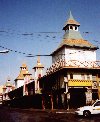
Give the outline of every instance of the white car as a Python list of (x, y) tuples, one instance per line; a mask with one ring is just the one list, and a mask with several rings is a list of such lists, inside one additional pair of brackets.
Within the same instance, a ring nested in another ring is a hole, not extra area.
[(95, 102), (90, 106), (86, 106), (78, 108), (75, 112), (75, 114), (79, 115), (83, 115), (83, 116), (87, 117), (93, 114), (100, 114), (100, 100), (96, 100), (96, 102)]

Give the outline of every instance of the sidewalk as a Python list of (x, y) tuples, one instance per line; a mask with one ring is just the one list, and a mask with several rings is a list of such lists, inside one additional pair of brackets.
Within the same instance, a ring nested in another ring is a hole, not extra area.
[(71, 109), (67, 110), (61, 109), (62, 110), (59, 109), (54, 111), (56, 112), (54, 113), (70, 113), (74, 114), (75, 113), (75, 109)]
[[(75, 113), (75, 109), (69, 109), (69, 110), (67, 109), (66, 111), (65, 109), (53, 109), (52, 111), (51, 109), (33, 109), (32, 107), (31, 109), (27, 109), (27, 110), (29, 110), (29, 111), (36, 111), (36, 112), (56, 113), (56, 114), (71, 113), (71, 114), (74, 114)], [(25, 110), (26, 110), (26, 109)]]
[(5, 109), (16, 110), (25, 111), (34, 112), (47, 113), (52, 113), (61, 114), (66, 113), (71, 114), (69, 113), (74, 114), (76, 109), (52, 109), (54, 110), (50, 109), (40, 109), (28, 108), (24, 109), (26, 108), (16, 108), (10, 107), (12, 108), (5, 106), (0, 106), (0, 109)]

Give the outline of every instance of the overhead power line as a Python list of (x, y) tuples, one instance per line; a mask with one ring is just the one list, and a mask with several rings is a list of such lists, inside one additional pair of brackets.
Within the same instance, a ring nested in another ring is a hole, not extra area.
[[(30, 53), (29, 54), (24, 52), (19, 51), (10, 49), (6, 47), (0, 45), (1, 49), (2, 48), (6, 50), (2, 51), (2, 53), (6, 53), (10, 51), (12, 52), (22, 54), (27, 56), (25, 57), (30, 57), (43, 56), (52, 56), (50, 55), (45, 54), (41, 55), (34, 55)], [(1, 53), (1, 52), (0, 51), (0, 53)]]
[(45, 55), (28, 55), (25, 57), (31, 57), (42, 56), (50, 56), (52, 55), (47, 55), (43, 54)]

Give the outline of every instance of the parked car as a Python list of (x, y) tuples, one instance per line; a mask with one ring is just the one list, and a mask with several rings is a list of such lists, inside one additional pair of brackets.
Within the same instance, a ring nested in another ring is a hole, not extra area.
[(93, 114), (100, 114), (100, 100), (96, 100), (91, 106), (85, 106), (78, 108), (75, 112), (75, 114), (79, 115), (83, 115), (84, 117), (88, 117)]

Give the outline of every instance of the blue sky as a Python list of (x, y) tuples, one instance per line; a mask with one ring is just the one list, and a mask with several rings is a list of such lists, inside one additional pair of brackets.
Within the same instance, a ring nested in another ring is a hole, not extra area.
[[(0, 50), (8, 49), (12, 50), (7, 54), (0, 54), (0, 84), (1, 84), (5, 83), (8, 76), (10, 77), (12, 82), (13, 82), (16, 77), (18, 76), (22, 63), (26, 63), (29, 69), (30, 73), (34, 74), (32, 69), (35, 65), (37, 60), (37, 57), (30, 57), (32, 58), (25, 57), (30, 53), (34, 55), (41, 54), (49, 54), (55, 50), (57, 48), (61, 41), (64, 33), (62, 30), (63, 26), (66, 21), (68, 17), (69, 11), (71, 10), (74, 17), (81, 25), (79, 29), (83, 37), (88, 40), (92, 43), (98, 46), (99, 46), (100, 42), (100, 0), (0, 0)], [(49, 67), (51, 63), (51, 58), (49, 57), (41, 57), (41, 62), (44, 64), (45, 68)], [(97, 53), (97, 60), (100, 60), (100, 55), (99, 57), (100, 50), (98, 50)], [(88, 33), (83, 33), (85, 32), (90, 32)]]

